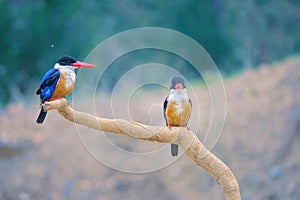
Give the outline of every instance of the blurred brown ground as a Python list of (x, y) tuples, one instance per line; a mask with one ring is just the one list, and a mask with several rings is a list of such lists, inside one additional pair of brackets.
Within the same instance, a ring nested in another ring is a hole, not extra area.
[[(0, 199), (76, 199), (80, 200), (93, 199), (173, 199), (177, 200), (186, 199), (224, 199), (221, 189), (213, 178), (202, 169), (196, 166), (188, 157), (184, 156), (168, 167), (158, 171), (139, 175), (124, 173), (108, 168), (93, 158), (86, 150), (80, 141), (74, 125), (66, 121), (53, 110), (49, 113), (45, 122), (41, 127), (34, 122), (38, 111), (37, 105), (30, 109), (21, 105), (10, 105), (5, 113), (0, 115)], [(267, 66), (262, 66), (258, 70), (248, 71), (225, 80), (225, 85), (227, 97), (227, 113), (225, 125), (221, 136), (212, 151), (232, 169), (239, 181), (242, 199), (250, 200), (300, 199), (300, 157), (300, 58), (291, 58), (284, 61)], [(113, 140), (121, 144), (133, 142), (136, 149), (143, 151), (157, 148), (157, 144), (130, 139), (119, 136), (111, 136)], [(203, 86), (196, 86), (199, 90), (200, 111), (205, 113), (209, 107), (209, 98)], [(143, 105), (137, 105), (133, 115), (143, 121), (148, 111), (143, 109)], [(152, 91), (152, 99), (148, 98), (149, 102), (160, 97), (162, 102), (166, 95), (160, 91)], [(99, 112), (109, 113), (107, 103), (108, 99), (102, 99), (103, 110)], [(207, 126), (209, 119), (201, 117), (200, 125)], [(159, 113), (152, 118), (158, 123), (163, 119)], [(89, 129), (81, 127), (79, 128), (88, 134)], [(197, 119), (192, 118), (190, 124), (196, 123)], [(204, 138), (200, 133), (199, 138)]]

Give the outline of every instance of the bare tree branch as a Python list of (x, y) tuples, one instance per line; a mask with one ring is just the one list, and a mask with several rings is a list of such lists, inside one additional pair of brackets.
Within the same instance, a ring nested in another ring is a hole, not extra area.
[(204, 169), (214, 177), (220, 185), (225, 196), (226, 200), (241, 200), (238, 183), (234, 175), (228, 166), (225, 164), (213, 154), (205, 148), (194, 133), (183, 127), (174, 127), (170, 130), (168, 127), (156, 126), (150, 126), (121, 119), (112, 119), (102, 118), (86, 113), (77, 111), (70, 107), (68, 103), (64, 98), (50, 102), (46, 102), (43, 106), (44, 110), (48, 111), (56, 108), (60, 114), (66, 119), (72, 122), (79, 124), (101, 131), (126, 135), (148, 141), (154, 141), (162, 143), (175, 143), (179, 145), (184, 149), (186, 154), (198, 165)]

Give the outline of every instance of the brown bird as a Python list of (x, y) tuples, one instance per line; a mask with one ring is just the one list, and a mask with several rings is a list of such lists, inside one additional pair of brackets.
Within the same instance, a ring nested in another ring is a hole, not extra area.
[[(164, 110), (164, 116), (166, 123), (167, 126), (171, 129), (172, 126), (183, 127), (189, 128), (187, 126), (191, 113), (192, 109), (192, 103), (190, 99), (187, 94), (187, 90), (184, 81), (185, 80), (181, 77), (173, 77), (172, 82), (171, 80), (170, 92), (169, 96), (165, 99), (163, 106)], [(178, 154), (178, 145), (176, 144), (171, 144), (171, 152), (172, 156), (177, 156)]]
[[(66, 97), (73, 90), (76, 78), (76, 75), (74, 71), (75, 68), (95, 68), (96, 66), (91, 64), (78, 61), (74, 58), (70, 56), (64, 56), (56, 62), (53, 68), (48, 71), (44, 76), (40, 84), (39, 88), (36, 92), (37, 95), (40, 95), (40, 100), (42, 104), (46, 101), (50, 101), (61, 98)], [(41, 108), (39, 115), (36, 121), (39, 124), (43, 123), (47, 113)]]

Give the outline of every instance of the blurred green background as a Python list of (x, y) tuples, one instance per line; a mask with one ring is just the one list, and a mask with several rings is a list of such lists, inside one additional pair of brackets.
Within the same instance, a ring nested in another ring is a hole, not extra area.
[(151, 26), (170, 28), (188, 35), (200, 43), (211, 56), (223, 74), (227, 75), (268, 62), (284, 58), (289, 55), (299, 53), (300, 49), (300, 2), (296, 0), (275, 0), (271, 1), (263, 0), (237, 1), (206, 0), (202, 1), (197, 0), (133, 1), (128, 0), (120, 1), (97, 0), (83, 1), (76, 0), (72, 1), (44, 0), (39, 1), (25, 0), (0, 0), (0, 27), (1, 31), (0, 44), (1, 51), (0, 58), (0, 92), (1, 96), (0, 103), (2, 107), (11, 102), (16, 102), (25, 95), (33, 94), (32, 88), (37, 86), (43, 74), (53, 65), (55, 61), (63, 55), (71, 55), (81, 60), (99, 43), (114, 34), (133, 28)]

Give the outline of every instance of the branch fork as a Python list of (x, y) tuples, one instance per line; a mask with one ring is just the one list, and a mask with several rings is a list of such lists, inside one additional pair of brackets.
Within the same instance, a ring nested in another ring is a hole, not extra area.
[(226, 199), (227, 200), (241, 200), (239, 186), (237, 180), (229, 167), (208, 150), (200, 141), (196, 135), (190, 130), (184, 127), (173, 127), (170, 130), (166, 125), (165, 127), (159, 126), (150, 126), (135, 122), (119, 119), (112, 119), (102, 118), (83, 112), (77, 111), (70, 107), (66, 99), (62, 98), (57, 100), (46, 102), (42, 105), (45, 111), (56, 110), (66, 119), (74, 123), (82, 125), (101, 131), (124, 135), (148, 141), (164, 143), (172, 143), (180, 145), (185, 151), (185, 152), (196, 164), (204, 169), (213, 176), (221, 187)]

